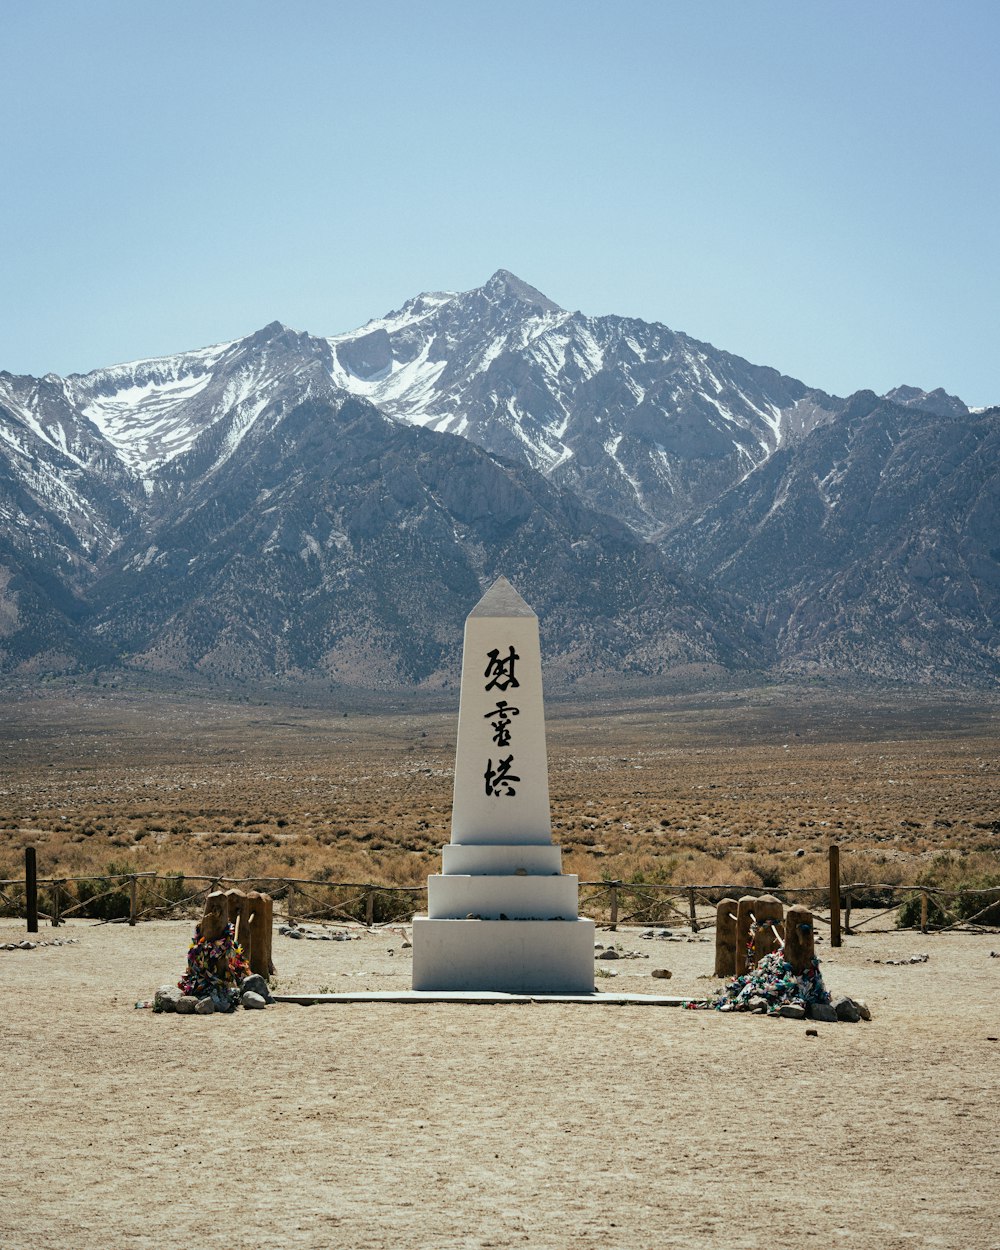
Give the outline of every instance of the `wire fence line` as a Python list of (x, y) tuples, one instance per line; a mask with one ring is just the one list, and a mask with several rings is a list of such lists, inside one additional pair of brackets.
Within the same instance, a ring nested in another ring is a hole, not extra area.
[[(24, 878), (0, 880), (0, 916), (43, 920), (57, 926), (72, 915), (98, 921), (136, 924), (139, 920), (197, 915), (209, 893), (228, 888), (265, 891), (275, 899), (275, 915), (291, 924), (302, 921), (364, 924), (368, 927), (408, 921), (426, 906), (427, 885), (409, 886), (377, 882), (341, 882), (299, 877), (232, 877), (204, 874), (141, 872), (38, 878), (28, 871)], [(834, 886), (787, 889), (729, 884), (685, 885), (668, 883), (605, 879), (580, 882), (579, 913), (614, 931), (620, 925), (686, 928), (694, 934), (714, 928), (717, 905), (725, 898), (773, 896), (787, 906), (793, 901), (809, 905), (816, 920), (829, 928), (833, 944), (839, 944), (839, 933), (886, 932), (870, 926), (900, 912), (893, 927), (940, 931), (961, 927), (986, 928), (1000, 926), (1000, 886), (975, 889), (950, 890), (924, 885), (907, 886), (887, 883), (838, 883)]]

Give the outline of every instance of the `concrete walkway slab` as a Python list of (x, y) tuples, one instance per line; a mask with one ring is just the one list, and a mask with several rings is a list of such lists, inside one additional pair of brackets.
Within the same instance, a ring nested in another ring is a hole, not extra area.
[(304, 1005), (359, 1003), (437, 1003), (528, 1004), (532, 1003), (653, 1006), (666, 1007), (682, 1007), (692, 1000), (683, 997), (621, 993), (565, 994), (524, 994), (489, 991), (408, 991), (395, 991), (299, 994), (273, 994), (274, 1001)]

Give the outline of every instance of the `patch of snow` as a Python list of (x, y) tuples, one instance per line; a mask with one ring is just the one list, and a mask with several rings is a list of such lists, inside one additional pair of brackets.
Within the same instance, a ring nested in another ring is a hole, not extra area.
[(770, 517), (784, 506), (788, 498), (790, 487), (787, 481), (783, 483), (779, 492), (768, 511), (765, 519)]
[(430, 361), (429, 356), (432, 340), (429, 336), (415, 359), (407, 363), (401, 363), (393, 358), (388, 369), (374, 379), (362, 379), (347, 371), (337, 358), (335, 347), (337, 342), (355, 336), (341, 336), (341, 339), (328, 339), (332, 352), (331, 379), (335, 385), (351, 393), (368, 399), (391, 415), (402, 418), (414, 424), (427, 425), (442, 414), (431, 409), (430, 403), (437, 382), (447, 365), (445, 360)]
[(619, 434), (607, 441), (604, 446), (609, 455), (616, 465), (619, 471), (631, 487), (640, 506), (643, 506), (643, 493), (641, 485), (638, 480), (631, 475), (618, 457), (617, 453), (623, 438), (623, 434)]
[(846, 471), (843, 467), (834, 467), (823, 479), (815, 479), (817, 491), (827, 509), (833, 510), (839, 505), (839, 499), (835, 494), (835, 489), (843, 479)]
[(259, 395), (250, 403), (249, 396), (253, 390), (248, 386), (246, 396), (231, 408), (232, 420), (212, 470), (220, 468), (231, 457), (264, 410), (272, 402), (269, 391)]
[(60, 423), (52, 431), (45, 429), (37, 415), (37, 393), (33, 391), (26, 402), (21, 402), (11, 388), (5, 387), (3, 393), (6, 405), (13, 415), (18, 418), (42, 441), (67, 457), (80, 467), (84, 467), (82, 460), (70, 450), (67, 444), (65, 432)]
[(570, 447), (563, 445), (560, 453), (556, 459), (552, 461), (547, 471), (550, 475), (557, 469), (574, 456), (574, 451)]
[(300, 558), (307, 562), (310, 556), (320, 557), (322, 554), (322, 549), (319, 543), (313, 535), (309, 534), (303, 534), (304, 545), (299, 554)]
[(646, 390), (637, 383), (630, 373), (627, 373), (625, 377), (626, 386), (632, 394), (637, 404), (641, 404), (645, 398)]
[(575, 354), (586, 377), (591, 377), (602, 370), (604, 366), (604, 354), (594, 335), (584, 323), (578, 326), (573, 346)]

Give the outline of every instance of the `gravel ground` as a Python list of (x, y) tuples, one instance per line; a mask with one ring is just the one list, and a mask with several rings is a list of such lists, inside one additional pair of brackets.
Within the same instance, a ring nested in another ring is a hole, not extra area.
[[(77, 921), (37, 936), (79, 939), (73, 945), (0, 953), (0, 1113), (3, 1129), (0, 1244), (5, 1250), (187, 1247), (388, 1250), (418, 1247), (686, 1248), (844, 1245), (992, 1250), (1000, 1246), (1000, 1146), (996, 1130), (1000, 1063), (1000, 936), (891, 934), (848, 938), (839, 950), (820, 949), (828, 988), (869, 1002), (872, 1023), (838, 1025), (636, 1006), (389, 1004), (277, 1006), (223, 1017), (156, 1015), (133, 1005), (182, 972), (192, 923), (150, 922), (131, 928)], [(389, 928), (346, 942), (308, 942), (275, 935), (278, 990), (291, 993), (409, 988), (409, 957), (402, 930)], [(600, 962), (618, 975), (597, 978), (602, 990), (703, 996), (713, 990), (711, 942), (645, 941), (633, 930), (597, 937), (650, 957)], [(0, 943), (25, 939), (24, 927), (0, 920)], [(883, 961), (924, 952), (928, 962), (900, 967)], [(654, 981), (651, 970), (666, 967), (673, 978)]]

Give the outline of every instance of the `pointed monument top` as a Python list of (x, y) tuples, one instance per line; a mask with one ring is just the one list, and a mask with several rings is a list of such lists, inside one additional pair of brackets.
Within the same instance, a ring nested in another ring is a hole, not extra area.
[(535, 613), (506, 578), (501, 576), (493, 584), (470, 613), (470, 617), (498, 617), (502, 618), (521, 617), (535, 617)]

